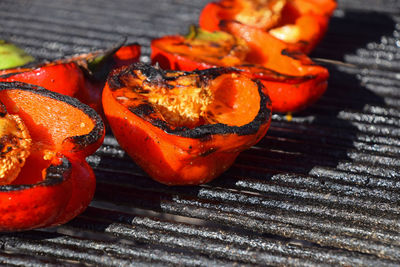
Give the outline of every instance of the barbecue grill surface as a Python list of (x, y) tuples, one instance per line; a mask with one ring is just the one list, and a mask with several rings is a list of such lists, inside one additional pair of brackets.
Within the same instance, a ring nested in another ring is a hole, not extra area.
[[(0, 263), (25, 266), (94, 265), (98, 266), (157, 265), (219, 266), (244, 265), (322, 266), (329, 265), (355, 266), (359, 265), (396, 266), (400, 264), (400, 161), (400, 2), (392, 0), (341, 0), (331, 21), (330, 28), (325, 38), (312, 55), (320, 64), (325, 64), (331, 72), (328, 91), (320, 101), (305, 111), (294, 115), (291, 121), (284, 115), (275, 114), (268, 135), (256, 146), (240, 155), (232, 168), (212, 183), (195, 187), (166, 187), (150, 180), (127, 156), (109, 133), (102, 147), (88, 160), (95, 170), (98, 183), (94, 201), (86, 211), (68, 224), (54, 228), (0, 235)], [(49, 60), (111, 46), (127, 35), (129, 42), (137, 42), (143, 46), (142, 61), (149, 62), (149, 40), (168, 34), (185, 33), (188, 26), (196, 23), (201, 9), (209, 1), (201, 0), (110, 1), (68, 0), (1, 0), (0, 5), (0, 37), (20, 45), (37, 58)]]

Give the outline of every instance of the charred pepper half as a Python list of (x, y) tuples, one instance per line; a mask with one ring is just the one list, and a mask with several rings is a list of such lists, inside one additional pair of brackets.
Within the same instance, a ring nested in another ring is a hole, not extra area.
[(95, 188), (95, 178), (92, 170), (85, 160), (87, 156), (93, 153), (101, 144), (104, 137), (104, 125), (98, 114), (92, 109), (73, 98), (49, 91), (32, 85), (16, 82), (0, 82), (0, 231), (19, 231), (62, 224), (72, 219), (85, 209), (93, 197)]
[(199, 23), (202, 28), (211, 31), (221, 30), (220, 25), (221, 21), (226, 20), (234, 20), (246, 25), (260, 30), (266, 32), (290, 45), (291, 48), (295, 48), (307, 53), (313, 50), (322, 38), (327, 30), (330, 18), (336, 6), (335, 0), (221, 0), (217, 2), (212, 2), (206, 5), (201, 14)]
[(143, 64), (135, 64), (116, 70), (110, 75), (103, 92), (103, 103), (105, 114), (113, 132), (119, 143), (136, 162), (155, 180), (168, 185), (182, 185), (206, 183), (219, 175), (230, 167), (239, 153), (258, 142), (265, 134), (270, 124), (271, 112), (269, 98), (262, 93), (263, 85), (242, 74), (238, 70), (221, 68), (190, 72), (174, 71), (166, 71)]
[(264, 32), (237, 22), (224, 22), (225, 32), (210, 32), (200, 29), (192, 28), (191, 32), (186, 36), (175, 35), (162, 37), (158, 39), (154, 39), (151, 44), (152, 52), (151, 56), (153, 63), (158, 63), (163, 68), (168, 69), (189, 71), (197, 69), (205, 69), (213, 67), (234, 67), (239, 69), (244, 73), (255, 79), (259, 79), (265, 86), (264, 91), (271, 99), (274, 112), (291, 112), (301, 110), (313, 103), (323, 94), (327, 87), (327, 81), (329, 74), (327, 69), (314, 64), (306, 55), (289, 50), (286, 44)]

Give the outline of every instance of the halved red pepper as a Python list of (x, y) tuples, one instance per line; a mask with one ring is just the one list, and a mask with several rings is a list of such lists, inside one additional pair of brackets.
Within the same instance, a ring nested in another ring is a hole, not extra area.
[(95, 178), (90, 166), (86, 163), (85, 158), (96, 150), (102, 143), (104, 136), (104, 125), (100, 117), (95, 111), (74, 98), (49, 91), (40, 87), (18, 82), (0, 82), (0, 231), (18, 231), (57, 225), (67, 222), (83, 211), (87, 207), (93, 196), (95, 188)]
[(201, 13), (199, 23), (202, 28), (209, 31), (214, 31), (221, 30), (220, 26), (220, 22), (224, 20), (234, 20), (246, 25), (260, 29), (289, 44), (292, 48), (299, 49), (304, 52), (308, 53), (313, 50), (317, 43), (321, 40), (327, 29), (330, 18), (336, 6), (335, 0), (221, 0), (207, 4)]
[(90, 53), (36, 65), (28, 68), (24, 67), (10, 69), (0, 70), (0, 81), (17, 81), (24, 82), (40, 86), (52, 91), (78, 98), (79, 100), (93, 108), (100, 113), (102, 112), (101, 101), (102, 88), (104, 87), (106, 78), (110, 70), (119, 67), (124, 64), (128, 65), (139, 60), (140, 52), (140, 46), (136, 44), (132, 44), (105, 51), (101, 50)]
[[(213, 67), (236, 67), (254, 78), (260, 79), (265, 87), (265, 93), (269, 95), (272, 102), (273, 111), (280, 112), (291, 112), (301, 110), (313, 103), (323, 94), (327, 87), (327, 81), (329, 74), (327, 69), (314, 64), (306, 55), (289, 50), (285, 43), (258, 29), (235, 22), (225, 21), (223, 27), (226, 32), (210, 32), (194, 28), (188, 36), (168, 36), (153, 40), (151, 44), (152, 52), (151, 57), (153, 63), (158, 63), (162, 68), (188, 71)], [(232, 35), (227, 32), (235, 33)]]
[(215, 178), (230, 167), (239, 153), (258, 142), (265, 135), (270, 123), (271, 114), (269, 98), (262, 93), (262, 83), (252, 80), (235, 69), (219, 68), (192, 72), (166, 71), (137, 62), (129, 67), (124, 67), (113, 72), (109, 77), (103, 92), (103, 101), (104, 111), (113, 132), (121, 147), (155, 180), (168, 185), (184, 185), (205, 183)]

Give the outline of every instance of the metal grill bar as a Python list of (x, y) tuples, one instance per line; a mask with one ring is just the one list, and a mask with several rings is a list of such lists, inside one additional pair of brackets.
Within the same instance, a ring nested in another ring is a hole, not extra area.
[[(100, 180), (99, 189), (98, 200), (110, 200), (139, 205), (138, 207), (159, 210), (158, 202), (165, 199), (170, 200), (175, 200), (178, 196), (203, 200), (215, 201), (223, 203), (250, 205), (249, 209), (253, 210), (252, 206), (259, 205), (260, 210), (264, 209), (268, 209), (266, 216), (272, 212), (277, 212), (277, 210), (286, 211), (293, 214), (298, 213), (325, 218), (337, 221), (341, 221), (345, 220), (359, 224), (363, 222), (367, 225), (376, 225), (388, 229), (398, 230), (396, 222), (398, 210), (385, 203), (378, 203), (372, 206), (368, 206), (359, 200), (353, 206), (348, 198), (343, 201), (341, 196), (336, 197), (329, 195), (325, 196), (316, 192), (303, 192), (299, 189), (293, 189), (298, 194), (291, 194), (290, 189), (293, 187), (276, 186), (251, 180), (239, 180), (234, 183), (238, 188), (245, 189), (249, 192), (260, 193), (265, 193), (262, 195), (251, 195), (228, 190), (204, 188), (193, 192), (183, 192), (180, 190), (161, 191), (157, 193), (148, 192), (144, 189), (129, 188), (125, 190), (109, 183), (103, 185)], [(132, 199), (129, 195), (142, 196), (147, 195), (146, 200), (138, 199)], [(292, 200), (290, 201), (284, 196), (290, 193)], [(120, 194), (112, 194), (111, 191), (118, 189)], [(140, 180), (140, 176), (133, 179)], [(379, 209), (381, 205), (383, 209)]]
[[(329, 180), (325, 172), (329, 175), (329, 169), (321, 167), (319, 168), (314, 168), (309, 172), (317, 178), (309, 177), (304, 178), (294, 175), (290, 176), (280, 175), (270, 176), (274, 174), (266, 170), (263, 172), (264, 177), (271, 177), (274, 186), (281, 184), (287, 187), (291, 195), (295, 193), (289, 183), (292, 183), (306, 192), (312, 191), (333, 193), (338, 194), (342, 203), (346, 203), (353, 208), (357, 205), (370, 208), (375, 206), (377, 210), (382, 210), (383, 206), (382, 201), (390, 203), (386, 205), (387, 209), (397, 213), (397, 207), (392, 208), (389, 204), (395, 202), (398, 198), (398, 181), (385, 178), (370, 176), (364, 176), (356, 174), (350, 174), (347, 172), (339, 172), (342, 175), (335, 179)], [(322, 195), (319, 198), (317, 193), (313, 193), (313, 201), (325, 202), (326, 196)], [(271, 184), (263, 186), (269, 190), (268, 193), (272, 193), (273, 187)], [(348, 199), (342, 197), (346, 195), (350, 197), (355, 193), (357, 197)], [(236, 163), (235, 168), (239, 169), (243, 167)], [(337, 201), (334, 197), (333, 205), (337, 205)], [(125, 172), (128, 176), (132, 169)], [(237, 173), (235, 169), (229, 173)], [(116, 165), (116, 169), (122, 167)], [(378, 199), (380, 202), (374, 204)], [(263, 159), (261, 162), (268, 162)], [(244, 156), (240, 156), (239, 161)], [(128, 179), (138, 179), (133, 177)], [(227, 182), (223, 181), (221, 185)], [(276, 165), (272, 166), (276, 169)], [(108, 170), (111, 167), (107, 166)], [(371, 196), (374, 199), (371, 201)]]
[[(90, 245), (88, 245), (86, 240), (64, 237), (59, 237), (56, 235), (47, 235), (44, 233), (25, 233), (23, 238), (15, 237), (2, 237), (3, 243), (5, 247), (8, 251), (13, 251), (24, 252), (33, 256), (37, 254), (43, 254), (50, 258), (56, 258), (63, 259), (76, 264), (83, 261), (89, 264), (94, 264), (98, 266), (129, 266), (132, 262), (133, 252), (128, 256), (123, 253), (124, 248), (120, 244), (117, 253), (113, 253), (113, 246), (109, 244), (106, 246), (99, 242), (91, 240), (89, 241)], [(135, 258), (135, 265), (143, 266), (146, 261), (141, 260), (141, 257), (145, 257), (145, 254), (139, 251), (140, 257)], [(156, 266), (161, 266), (156, 260), (152, 263)], [(47, 239), (43, 240), (45, 236)], [(134, 249), (129, 250), (134, 251)]]
[[(42, 266), (46, 267), (57, 266), (61, 266), (59, 265), (63, 263), (59, 261), (58, 261), (53, 258), (44, 260), (37, 257), (33, 258), (33, 257), (27, 255), (21, 254), (17, 251), (12, 254), (8, 253), (0, 253), (0, 262), (5, 265), (12, 266), (24, 266), (29, 267)], [(70, 266), (77, 266), (80, 264), (74, 263), (70, 263)]]
[[(191, 247), (194, 251), (199, 250), (203, 253), (209, 254), (219, 250), (222, 257), (235, 258), (237, 254), (241, 251), (234, 248), (238, 246), (247, 251), (254, 249), (258, 250), (257, 254), (247, 260), (253, 263), (276, 264), (289, 264), (292, 266), (302, 266), (312, 264), (339, 264), (344, 261), (358, 264), (363, 261), (379, 264), (391, 264), (384, 260), (380, 260), (370, 256), (363, 257), (362, 261), (354, 258), (354, 254), (342, 251), (332, 254), (330, 250), (321, 248), (311, 248), (302, 246), (294, 242), (290, 243), (280, 242), (263, 238), (243, 235), (215, 230), (203, 227), (198, 227), (182, 224), (171, 223), (144, 217), (127, 215), (121, 217), (121, 213), (114, 213), (104, 210), (94, 210), (93, 215), (102, 214), (102, 217), (110, 219), (110, 224), (106, 224), (105, 232), (121, 237), (137, 240), (143, 240), (153, 243), (162, 243), (174, 247)], [(82, 222), (75, 220), (73, 225), (79, 228)], [(97, 224), (96, 220), (92, 220), (88, 225)], [(263, 259), (263, 252), (273, 253), (271, 254), (264, 254), (268, 256)], [(246, 260), (239, 254), (238, 260)], [(89, 213), (88, 217), (93, 218)], [(303, 262), (298, 260), (303, 258)], [(202, 242), (200, 245), (196, 242)], [(280, 255), (274, 257), (271, 255)]]
[[(138, 193), (138, 191), (130, 188), (128, 195), (122, 196), (123, 188), (114, 188), (108, 184), (105, 186), (108, 190), (100, 187), (97, 194), (106, 200), (114, 202), (118, 202), (126, 198), (128, 203), (138, 205), (144, 208), (148, 208), (159, 209), (157, 205), (161, 206), (162, 211), (192, 217), (207, 219), (213, 218), (217, 221), (222, 220), (226, 223), (235, 223), (243, 227), (255, 228), (263, 232), (270, 232), (286, 235), (288, 230), (284, 228), (275, 232), (268, 227), (276, 227), (276, 222), (277, 218), (282, 222), (289, 222), (292, 224), (299, 224), (308, 229), (317, 230), (318, 227), (324, 232), (328, 231), (332, 232), (337, 227), (332, 227), (332, 220), (337, 222), (346, 220), (353, 224), (361, 223), (364, 228), (367, 225), (371, 226), (374, 222), (380, 229), (384, 226), (382, 222), (387, 221), (387, 229), (390, 231), (386, 234), (377, 234), (375, 231), (369, 235), (377, 235), (381, 238), (385, 235), (388, 243), (396, 243), (399, 241), (394, 242), (392, 230), (396, 230), (396, 220), (397, 216), (393, 216), (391, 220), (389, 212), (383, 212), (379, 205), (377, 210), (379, 211), (375, 218), (370, 215), (377, 212), (370, 212), (371, 206), (367, 212), (361, 210), (362, 213), (367, 213), (368, 215), (357, 214), (354, 210), (354, 205), (350, 204), (348, 212), (344, 207), (338, 207), (341, 201), (334, 199), (332, 207), (332, 211), (329, 213), (326, 205), (318, 207), (307, 205), (307, 197), (299, 195), (296, 202), (302, 204), (297, 204), (285, 202), (268, 200), (268, 198), (273, 197), (274, 193), (283, 194), (279, 191), (273, 192), (269, 191), (266, 200), (256, 196), (247, 196), (244, 194), (221, 190), (201, 189), (196, 195), (197, 198), (210, 200), (213, 202), (228, 204), (211, 204), (207, 202), (203, 203), (198, 200), (182, 199), (182, 191), (171, 196), (157, 194), (151, 197), (149, 192)], [(344, 227), (339, 227), (341, 233), (334, 233), (335, 241), (331, 240), (331, 236), (325, 234), (318, 237), (317, 241), (331, 246), (333, 241), (337, 245), (354, 249), (355, 244), (354, 237), (359, 232), (359, 238), (364, 238), (373, 239), (373, 236), (365, 236), (366, 232), (362, 230), (349, 230), (350, 232), (344, 231)], [(286, 217), (277, 217), (269, 224), (271, 213), (275, 213), (277, 209), (290, 211)], [(323, 226), (319, 221), (319, 226), (313, 224), (321, 215), (323, 219), (326, 215), (329, 220)], [(359, 242), (370, 249), (374, 245), (370, 241), (364, 240)], [(388, 257), (396, 260), (397, 248), (392, 251), (386, 251), (390, 254)], [(304, 234), (299, 231), (293, 236), (289, 234), (289, 237), (296, 238), (305, 238)], [(259, 223), (249, 224), (249, 218), (255, 216), (256, 211), (258, 219), (253, 219)], [(306, 215), (304, 219), (300, 221), (300, 217), (294, 216), (298, 211)], [(205, 214), (198, 215), (191, 213), (201, 209)], [(245, 219), (237, 218), (233, 221), (232, 217), (236, 217), (245, 214), (247, 215)], [(382, 248), (378, 244), (375, 248), (375, 253), (380, 252)], [(270, 207), (264, 212), (260, 211), (262, 207)], [(376, 242), (383, 242), (384, 239), (377, 238)], [(118, 196), (112, 196), (112, 192), (118, 192)], [(354, 234), (352, 238), (346, 238), (350, 233)], [(337, 241), (340, 235), (344, 235), (342, 240)], [(293, 198), (293, 191), (287, 191)], [(210, 209), (215, 209), (219, 212), (210, 212)], [(309, 241), (315, 241), (316, 235)], [(348, 245), (349, 239), (354, 243)], [(161, 203), (157, 203), (157, 199), (161, 199)], [(172, 203), (168, 201), (163, 199), (171, 199)], [(257, 206), (252, 208), (246, 205)], [(154, 203), (153, 207), (148, 203)], [(339, 216), (336, 220), (332, 218)], [(271, 186), (267, 186), (270, 191)], [(249, 185), (246, 189), (250, 189)], [(398, 211), (393, 211), (397, 214)]]

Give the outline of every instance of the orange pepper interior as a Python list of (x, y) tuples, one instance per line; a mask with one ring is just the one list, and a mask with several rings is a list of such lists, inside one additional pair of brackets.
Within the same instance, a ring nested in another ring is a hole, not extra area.
[(174, 127), (184, 127), (193, 128), (205, 124), (223, 123), (228, 125), (241, 126), (252, 121), (258, 113), (260, 100), (257, 84), (245, 76), (237, 80), (237, 73), (222, 74), (212, 81), (205, 83), (200, 82), (198, 75), (181, 75), (181, 72), (165, 74), (170, 78), (176, 76), (175, 79), (164, 80), (156, 84), (147, 84), (145, 76), (136, 73), (137, 79), (131, 76), (123, 78), (129, 86), (113, 91), (115, 99), (128, 108), (150, 103), (155, 112), (154, 116), (165, 121), (170, 125)]
[(242, 126), (253, 121), (259, 111), (260, 99), (257, 84), (251, 80), (244, 77), (237, 79), (237, 74), (226, 74), (218, 77), (212, 81), (210, 88), (213, 93), (214, 101), (209, 105), (207, 114), (211, 114), (214, 119), (209, 118), (208, 122), (213, 120), (219, 123), (223, 123), (232, 126)]
[(6, 90), (0, 91), (0, 96), (2, 103), (6, 106), (8, 114), (16, 114), (20, 117), (27, 128), (32, 141), (30, 155), (27, 159), (25, 164), (17, 178), (12, 184), (26, 184), (39, 182), (44, 179), (45, 171), (50, 165), (59, 162), (61, 156), (56, 154), (63, 151), (63, 141), (69, 137), (88, 134), (94, 127), (93, 121), (82, 111), (62, 101), (58, 100), (35, 93), (15, 89), (17, 90)]

